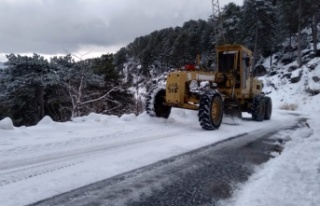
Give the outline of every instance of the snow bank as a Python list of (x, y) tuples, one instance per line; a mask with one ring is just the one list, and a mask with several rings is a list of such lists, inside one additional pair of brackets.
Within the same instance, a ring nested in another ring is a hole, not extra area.
[(136, 119), (136, 115), (134, 114), (124, 114), (119, 118), (122, 119), (124, 121), (132, 121)]
[(0, 130), (14, 130), (14, 128), (12, 120), (8, 117), (4, 118), (4, 119), (0, 121)]
[(48, 116), (47, 116), (46, 116), (42, 118), (43, 119), (39, 121), (37, 125), (48, 125), (56, 123), (52, 120), (52, 118)]
[(88, 114), (90, 115), (78, 117), (73, 118), (72, 122), (75, 123), (88, 123), (90, 122), (94, 123), (101, 122), (116, 121), (120, 120), (118, 119), (120, 118), (114, 115), (108, 115), (93, 113)]

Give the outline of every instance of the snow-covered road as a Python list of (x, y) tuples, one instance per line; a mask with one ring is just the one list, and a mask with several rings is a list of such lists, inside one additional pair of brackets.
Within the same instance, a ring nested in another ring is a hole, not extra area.
[(263, 132), (280, 130), (294, 125), (299, 117), (285, 112), (276, 111), (272, 120), (263, 122), (243, 121), (238, 126), (222, 124), (219, 130), (213, 131), (203, 131), (197, 122), (197, 112), (174, 109), (169, 120), (151, 118), (144, 114), (137, 117), (133, 115), (125, 115), (120, 118), (113, 116), (107, 116), (94, 114), (76, 119), (72, 122), (64, 123), (56, 123), (45, 117), (36, 127), (26, 127), (14, 128), (7, 125), (7, 130), (0, 130), (0, 193), (1, 205), (10, 206), (25, 205), (95, 182), (177, 155), (245, 133), (259, 134), (259, 132)]

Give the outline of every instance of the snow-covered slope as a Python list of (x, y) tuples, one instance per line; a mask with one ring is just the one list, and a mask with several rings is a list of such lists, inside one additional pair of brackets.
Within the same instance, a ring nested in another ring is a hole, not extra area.
[(288, 109), (304, 111), (312, 112), (313, 111), (319, 111), (320, 95), (316, 95), (320, 92), (320, 58), (318, 57), (309, 61), (307, 64), (300, 68), (297, 67), (295, 62), (285, 66), (279, 66), (274, 68), (270, 73), (270, 74), (262, 78), (264, 82), (265, 87), (264, 89), (266, 93), (272, 92), (268, 95), (272, 96), (275, 103), (274, 106), (279, 109)]

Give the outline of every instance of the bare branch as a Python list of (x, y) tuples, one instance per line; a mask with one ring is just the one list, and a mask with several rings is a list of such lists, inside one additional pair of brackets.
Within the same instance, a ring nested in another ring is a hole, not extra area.
[(91, 53), (89, 52), (83, 54), (79, 53), (80, 56), (78, 56), (74, 54), (73, 54), (66, 49), (63, 49), (67, 54), (72, 56), (78, 59), (79, 60), (83, 60), (83, 57), (89, 54)]
[(90, 54), (90, 52), (86, 52), (88, 53), (80, 54), (80, 56), (74, 55), (76, 54), (71, 54), (71, 56), (72, 56), (80, 60), (80, 61), (83, 60), (83, 57), (89, 54)]
[(79, 103), (79, 105), (84, 105), (89, 103), (93, 103), (94, 102), (99, 101), (107, 97), (107, 95), (108, 97), (110, 93), (114, 91), (119, 89), (119, 87), (115, 87), (113, 88), (107, 92), (107, 93), (100, 97), (92, 100), (90, 100), (83, 102)]
[(105, 112), (109, 112), (118, 108), (122, 105), (120, 104), (118, 104), (118, 105), (110, 109), (102, 111)]
[(77, 103), (81, 103), (80, 102), (82, 95), (83, 81), (84, 78), (82, 74), (81, 79), (78, 91), (78, 96)]
[(111, 99), (107, 97), (105, 99), (110, 102), (115, 103), (120, 105), (122, 104), (118, 101), (113, 99)]

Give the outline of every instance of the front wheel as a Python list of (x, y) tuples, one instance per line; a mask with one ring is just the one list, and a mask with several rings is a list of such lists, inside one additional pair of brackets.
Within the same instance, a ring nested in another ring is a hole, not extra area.
[(213, 95), (209, 94), (205, 94), (201, 96), (198, 115), (200, 124), (203, 129), (208, 130), (214, 130), (219, 128), (221, 124), (223, 116), (223, 103), (221, 98), (220, 95), (216, 94)]

